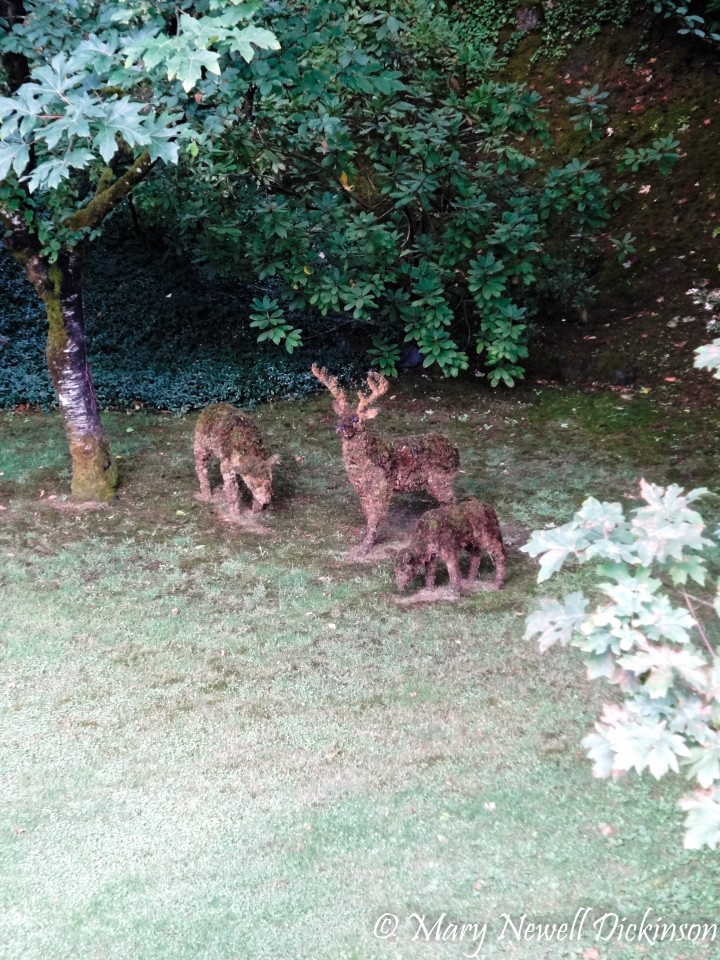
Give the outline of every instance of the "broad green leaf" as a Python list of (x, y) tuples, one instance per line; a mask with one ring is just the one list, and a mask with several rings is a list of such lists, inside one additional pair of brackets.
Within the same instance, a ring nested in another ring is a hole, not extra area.
[(0, 181), (6, 178), (12, 168), (18, 176), (22, 175), (29, 161), (29, 145), (23, 141), (14, 140), (10, 141), (0, 141)]
[(702, 586), (705, 582), (706, 574), (706, 570), (704, 564), (704, 558), (696, 556), (670, 564), (668, 568), (668, 573), (674, 585), (685, 585), (690, 579)]
[(70, 152), (59, 158), (55, 158), (40, 164), (34, 168), (27, 179), (28, 185), (28, 190), (32, 193), (40, 187), (52, 190), (70, 175), (72, 169), (81, 169), (87, 167), (94, 159), (93, 153), (85, 149), (78, 149)]
[(246, 62), (250, 63), (255, 55), (253, 45), (261, 49), (280, 50), (280, 44), (276, 36), (270, 30), (252, 26), (239, 30), (233, 30), (228, 38), (232, 48), (241, 55)]
[(613, 773), (615, 754), (612, 744), (604, 734), (604, 729), (600, 724), (596, 724), (596, 732), (588, 734), (582, 741), (582, 745), (586, 750), (589, 758), (592, 762), (592, 768), (593, 776), (599, 778), (607, 778)]
[(696, 791), (694, 795), (683, 798), (678, 805), (687, 812), (684, 845), (686, 849), (696, 850), (706, 846), (714, 850), (720, 840), (720, 804), (715, 798), (713, 791), (704, 792)]
[(708, 369), (714, 371), (713, 376), (720, 379), (720, 337), (707, 344), (695, 349), (695, 354), (694, 367), (701, 369)]
[(692, 749), (688, 758), (687, 775), (688, 779), (696, 779), (702, 788), (708, 788), (720, 780), (720, 741), (715, 733), (715, 740)]
[(539, 649), (544, 652), (557, 641), (564, 645), (570, 641), (575, 631), (579, 629), (586, 617), (588, 601), (581, 592), (574, 592), (566, 597), (563, 603), (548, 599), (540, 601), (540, 609), (526, 618), (525, 640), (538, 636)]
[(584, 659), (586, 670), (586, 674), (589, 680), (600, 679), (613, 680), (617, 673), (617, 662), (614, 656), (610, 652), (603, 655), (588, 655)]
[(665, 697), (673, 684), (677, 680), (676, 673), (691, 684), (702, 684), (704, 680), (703, 669), (706, 665), (703, 659), (687, 650), (678, 650), (668, 647), (650, 647), (645, 650), (633, 654), (620, 656), (618, 663), (623, 669), (628, 670), (643, 678), (643, 685), (651, 698)]
[(102, 119), (97, 125), (97, 133), (92, 143), (100, 153), (103, 159), (107, 163), (111, 160), (118, 148), (117, 138), (118, 134), (131, 147), (147, 144), (148, 138), (147, 133), (143, 126), (144, 114), (147, 109), (144, 104), (133, 102), (127, 96), (120, 99), (109, 101), (103, 105)]
[(185, 92), (190, 92), (201, 78), (203, 69), (213, 74), (220, 75), (219, 53), (208, 50), (196, 49), (173, 56), (166, 64), (167, 71), (169, 79), (179, 79)]

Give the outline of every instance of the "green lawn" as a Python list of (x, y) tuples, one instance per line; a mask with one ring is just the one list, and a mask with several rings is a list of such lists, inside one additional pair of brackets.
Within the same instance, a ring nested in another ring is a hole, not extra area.
[[(495, 504), (510, 545), (508, 588), (448, 605), (397, 608), (389, 558), (358, 566), (345, 555), (361, 534), (361, 513), (345, 477), (326, 395), (300, 405), (272, 404), (256, 412), (270, 450), (284, 456), (278, 472), (278, 503), (264, 536), (227, 526), (212, 507), (193, 500), (192, 416), (111, 413), (105, 418), (124, 477), (120, 499), (104, 511), (63, 510), (68, 478), (62, 435), (55, 415), (0, 413), (0, 663), (0, 958), (102, 960), (407, 960), (472, 956), (478, 943), (426, 939), (413, 916), (489, 924), (479, 957), (608, 959), (621, 957), (718, 958), (720, 943), (596, 942), (591, 922), (607, 911), (637, 921), (648, 908), (677, 923), (718, 919), (719, 855), (683, 851), (679, 781), (594, 782), (580, 744), (609, 691), (586, 682), (577, 655), (567, 649), (541, 654), (523, 638), (524, 618), (540, 595), (534, 563), (516, 550), (532, 527), (567, 520), (587, 493), (613, 499), (636, 495), (637, 478), (711, 485), (720, 442), (715, 412), (686, 414), (669, 399), (552, 390), (490, 395), (422, 379), (398, 389), (376, 424), (388, 432), (439, 428), (459, 441), (464, 465), (457, 489)], [(569, 922), (580, 907), (593, 909), (581, 941), (498, 940), (505, 918)], [(388, 536), (395, 540), (425, 505), (418, 498), (396, 498)], [(375, 921), (386, 912), (401, 918), (397, 934), (384, 941), (373, 936)], [(559, 593), (582, 580), (571, 570), (544, 592)]]

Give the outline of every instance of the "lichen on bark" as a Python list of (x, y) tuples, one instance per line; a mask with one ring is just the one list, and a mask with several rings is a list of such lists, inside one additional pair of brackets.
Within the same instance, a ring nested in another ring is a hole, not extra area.
[(82, 255), (89, 234), (98, 228), (111, 211), (147, 176), (154, 164), (146, 151), (134, 159), (128, 169), (115, 181), (109, 168), (102, 174), (95, 197), (62, 221), (61, 227), (65, 244), (55, 261), (51, 263), (25, 209), (0, 204), (0, 221), (5, 227), (4, 245), (21, 266), (44, 304), (48, 323), (46, 354), (49, 372), (55, 388), (72, 459), (72, 496), (79, 500), (107, 500), (114, 495), (117, 479), (117, 472), (101, 422), (91, 375), (88, 364), (82, 291)]
[(72, 457), (72, 497), (81, 500), (107, 500), (114, 495), (118, 475), (101, 423), (87, 357), (81, 275), (81, 256), (74, 251), (60, 257), (57, 263), (50, 266), (48, 272), (50, 282), (44, 297), (48, 322), (47, 355), (48, 368), (55, 387)]
[(71, 494), (75, 500), (108, 500), (114, 496), (117, 483), (117, 472), (101, 422), (87, 360), (81, 274), (81, 254), (73, 251), (63, 254), (53, 265), (31, 249), (19, 247), (12, 250), (16, 259), (20, 262), (44, 303), (48, 325), (46, 347), (48, 369), (56, 392), (70, 451), (72, 466)]

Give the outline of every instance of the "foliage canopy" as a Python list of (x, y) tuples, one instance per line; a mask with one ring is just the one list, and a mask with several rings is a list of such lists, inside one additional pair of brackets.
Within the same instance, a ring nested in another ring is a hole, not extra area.
[(580, 306), (591, 293), (582, 268), (610, 217), (611, 198), (596, 169), (575, 157), (558, 166), (549, 161), (552, 142), (538, 94), (520, 85), (496, 81), (493, 47), (469, 43), (442, 4), (419, 0), (409, 3), (388, 2), (380, 10), (368, 4), (284, 0), (258, 12), (256, 22), (274, 30), (282, 46), (279, 53), (260, 52), (237, 83), (235, 107), (211, 76), (198, 81), (196, 99), (226, 127), (220, 139), (200, 133), (184, 153), (171, 182), (157, 182), (143, 191), (145, 207), (163, 222), (180, 225), (177, 241), (218, 271), (250, 274), (276, 284), (275, 294), (253, 318), (265, 338), (295, 348), (302, 334), (283, 319), (286, 307), (342, 316), (369, 327), (379, 368), (394, 374), (402, 342), (417, 342), (427, 365), (434, 363), (451, 376), (468, 367), (470, 354), (482, 354), (493, 382), (513, 383), (521, 374), (531, 322), (543, 304), (562, 301)]
[(156, 162), (177, 163), (179, 143), (201, 130), (211, 136), (214, 122), (188, 94), (203, 74), (218, 86), (221, 73), (225, 92), (231, 96), (233, 80), (258, 47), (277, 50), (278, 42), (268, 29), (246, 25), (250, 9), (237, 1), (203, 0), (193, 4), (135, 2), (98, 4), (76, 0), (66, 4), (29, 3), (5, 5), (6, 29), (0, 31), (0, 51), (5, 69), (5, 96), (0, 97), (0, 200), (7, 224), (18, 211), (27, 230), (39, 239), (41, 252), (53, 262), (62, 248), (72, 247), (97, 232), (104, 218)]

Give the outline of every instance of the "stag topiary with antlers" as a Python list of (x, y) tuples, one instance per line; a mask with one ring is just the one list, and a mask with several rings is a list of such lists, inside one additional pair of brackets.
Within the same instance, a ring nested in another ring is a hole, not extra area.
[(344, 392), (338, 385), (337, 378), (329, 376), (326, 369), (313, 364), (312, 373), (329, 391), (333, 398), (333, 409), (338, 418), (336, 430), (341, 440), (344, 461), (349, 480), (357, 492), (368, 525), (359, 553), (367, 553), (376, 541), (377, 531), (387, 512), (393, 492), (427, 491), (442, 504), (454, 503), (453, 482), (459, 466), (459, 450), (444, 435), (428, 434), (391, 440), (373, 435), (365, 429), (365, 422), (377, 416), (379, 410), (372, 404), (387, 392), (389, 385), (386, 378), (372, 371), (367, 376), (368, 392), (357, 391), (359, 401), (356, 407), (349, 403)]

